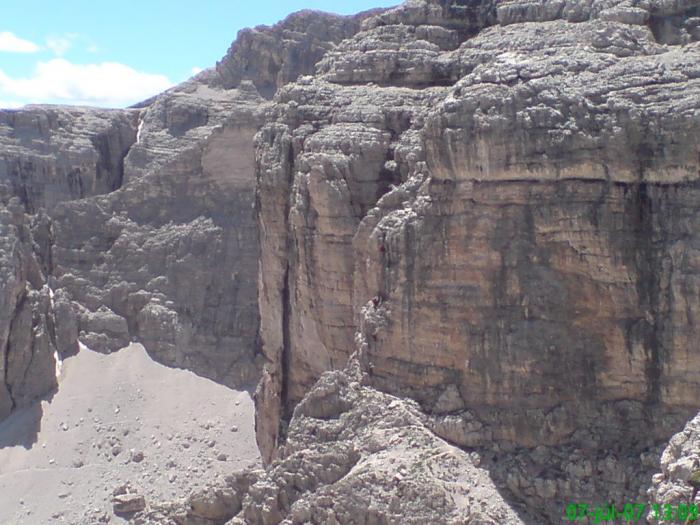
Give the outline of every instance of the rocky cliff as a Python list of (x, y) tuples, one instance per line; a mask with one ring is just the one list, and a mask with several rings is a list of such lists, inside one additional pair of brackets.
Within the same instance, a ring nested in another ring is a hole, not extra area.
[[(110, 352), (137, 338), (162, 363), (185, 367), (229, 385), (250, 384), (262, 374), (256, 394), (258, 443), (269, 470), (240, 476), (187, 508), (161, 509), (143, 519), (218, 523), (240, 514), (234, 523), (344, 523), (359, 512), (363, 523), (405, 523), (407, 514), (434, 523), (557, 523), (568, 502), (643, 501), (665, 443), (698, 411), (700, 358), (692, 343), (698, 338), (700, 159), (700, 4), (695, 0), (527, 1), (410, 0), (399, 7), (344, 17), (301, 11), (275, 26), (243, 31), (217, 67), (133, 109), (112, 111), (39, 107), (0, 114), (1, 180), (9, 186), (18, 216), (28, 213), (37, 233), (13, 234), (32, 251), (38, 276), (31, 282), (16, 257), (14, 279), (5, 278), (11, 325), (21, 292), (51, 285), (81, 340), (90, 347)], [(471, 500), (440, 472), (456, 468), (484, 481), (484, 491)], [(393, 504), (411, 487), (427, 514)], [(396, 483), (385, 463), (398, 457), (413, 477)], [(494, 518), (467, 517), (480, 501), (493, 502)], [(4, 353), (27, 356), (26, 346), (11, 341)], [(41, 334), (41, 308), (30, 323)], [(380, 473), (374, 492), (369, 465)], [(377, 504), (365, 508), (355, 494)]]
[(0, 182), (7, 185), (29, 215), (44, 213), (48, 235), (39, 261), (52, 288), (71, 304), (81, 342), (98, 351), (114, 351), (134, 340), (142, 341), (151, 355), (163, 363), (187, 368), (228, 385), (254, 385), (260, 371), (257, 291), (258, 237), (255, 215), (254, 135), (265, 121), (269, 98), (279, 86), (309, 72), (326, 51), (358, 30), (360, 22), (372, 13), (345, 17), (301, 11), (275, 26), (242, 31), (224, 59), (215, 67), (162, 94), (125, 111), (37, 106), (0, 112)]
[[(661, 471), (654, 474), (648, 493), (649, 501), (656, 502), (661, 505), (671, 505), (676, 509), (682, 505), (688, 506), (694, 502), (700, 487), (700, 414), (687, 423), (682, 431), (674, 435), (670, 440), (661, 457)], [(651, 523), (662, 523), (666, 524), (680, 521), (677, 510), (669, 520), (663, 511), (655, 512), (652, 508), (648, 518)]]
[(162, 96), (141, 112), (138, 136), (124, 161), (126, 185), (108, 195), (64, 203), (54, 211), (54, 274), (59, 288), (68, 290), (78, 307), (79, 323), (85, 345), (100, 350), (117, 350), (132, 338), (143, 342), (150, 354), (165, 364), (188, 368), (226, 384), (242, 385), (254, 381), (257, 328), (257, 308), (255, 282), (257, 263), (257, 237), (253, 214), (252, 141), (263, 108), (255, 90), (216, 90), (203, 83), (196, 83)]
[(284, 86), (275, 96), (274, 119), (258, 134), (257, 155), (261, 234), (261, 333), (267, 366), (259, 394), (259, 440), (265, 455), (272, 459), (294, 407), (324, 370), (340, 366), (356, 351), (373, 386), (415, 399), (434, 417), (433, 431), (453, 442), (493, 457), (492, 473), (513, 497), (543, 519), (555, 520), (569, 500), (632, 500), (651, 474), (657, 447), (698, 410), (700, 361), (692, 343), (697, 337), (697, 225), (700, 112), (696, 3), (560, 3), (412, 2), (363, 21), (362, 30), (323, 56), (315, 75)]
[[(40, 258), (53, 290), (70, 299), (82, 342), (99, 351), (113, 351), (136, 339), (144, 342), (151, 354), (164, 363), (192, 369), (226, 384), (250, 384), (256, 377), (257, 302), (254, 282), (257, 268), (257, 236), (253, 213), (252, 140), (263, 110), (258, 93), (243, 90), (219, 91), (203, 81), (194, 81), (156, 99), (145, 109), (109, 111), (39, 107), (5, 113), (4, 169), (0, 174), (29, 214), (45, 209), (49, 232), (47, 255)], [(211, 271), (216, 265), (223, 265), (224, 272)]]
[[(22, 208), (28, 222), (40, 222), (43, 229), (35, 240), (25, 234), (20, 241), (41, 275), (25, 286), (28, 257), (3, 268), (18, 275), (7, 283), (6, 325), (17, 322), (15, 304), (31, 286), (49, 289), (59, 298), (60, 311), (70, 318), (57, 329), (71, 348), (77, 348), (77, 338), (94, 350), (114, 351), (134, 340), (142, 341), (151, 355), (165, 364), (188, 368), (228, 385), (252, 386), (260, 371), (257, 290), (258, 233), (255, 217), (255, 177), (253, 137), (264, 122), (269, 99), (278, 87), (310, 71), (323, 54), (359, 29), (360, 22), (372, 13), (348, 17), (301, 11), (275, 26), (244, 30), (217, 67), (129, 110), (36, 106), (0, 112), (0, 181), (17, 209)], [(25, 345), (20, 348), (10, 336), (3, 345), (6, 355), (20, 356), (24, 364), (38, 365)], [(27, 399), (46, 394), (56, 383), (37, 368), (39, 378)], [(0, 401), (4, 407), (16, 406), (9, 393), (3, 391)], [(17, 240), (7, 235), (8, 246)], [(53, 363), (53, 351), (45, 358)], [(44, 322), (36, 319), (35, 330)], [(10, 409), (3, 408), (1, 419)]]
[(0, 419), (4, 419), (14, 409), (27, 405), (36, 398), (50, 392), (56, 385), (57, 368), (61, 359), (77, 351), (75, 318), (68, 299), (61, 293), (56, 294), (47, 286), (46, 273), (37, 254), (41, 252), (48, 234), (46, 214), (28, 217), (18, 197), (12, 197), (6, 186), (0, 186)]
[(229, 525), (298, 524), (307, 523), (330, 524), (360, 523), (453, 524), (469, 523), (523, 525), (523, 521), (502, 497), (486, 469), (479, 467), (481, 458), (447, 443), (431, 432), (427, 419), (416, 403), (385, 394), (363, 384), (363, 375), (356, 362), (345, 370), (326, 373), (296, 407), (290, 428), (289, 438), (267, 470), (248, 470), (237, 473), (203, 491), (194, 493), (187, 501), (158, 505), (138, 515), (134, 521), (135, 525), (211, 525), (225, 522)]

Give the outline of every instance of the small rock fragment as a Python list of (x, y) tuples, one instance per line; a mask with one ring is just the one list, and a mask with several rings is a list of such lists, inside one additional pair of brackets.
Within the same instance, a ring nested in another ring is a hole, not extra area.
[(139, 494), (131, 493), (126, 494), (115, 495), (112, 500), (113, 506), (113, 510), (116, 515), (133, 513), (138, 512), (144, 509), (146, 505), (144, 496)]

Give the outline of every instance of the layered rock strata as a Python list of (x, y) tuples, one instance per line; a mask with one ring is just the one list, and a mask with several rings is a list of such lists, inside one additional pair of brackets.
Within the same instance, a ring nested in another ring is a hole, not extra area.
[(29, 216), (44, 216), (47, 232), (38, 258), (44, 277), (75, 315), (80, 340), (93, 349), (110, 352), (137, 340), (143, 342), (150, 354), (162, 363), (184, 367), (228, 385), (250, 386), (259, 378), (257, 284), (258, 237), (254, 206), (254, 135), (263, 123), (269, 104), (260, 94), (269, 98), (280, 85), (310, 71), (324, 53), (355, 32), (368, 13), (346, 17), (303, 11), (272, 27), (243, 31), (219, 65), (164, 93), (126, 110), (34, 106), (0, 113), (0, 183), (5, 183)]
[(47, 216), (43, 214), (28, 218), (19, 199), (11, 196), (9, 188), (0, 185), (0, 419), (4, 419), (13, 409), (25, 406), (36, 398), (50, 393), (56, 387), (57, 367), (62, 358), (77, 352), (77, 327), (74, 312), (66, 296), (61, 293), (55, 293), (48, 286), (45, 272), (41, 263), (41, 240), (47, 233)]
[(253, 212), (253, 136), (260, 125), (264, 104), (253, 86), (225, 91), (218, 86), (216, 73), (211, 71), (152, 100), (146, 108), (108, 111), (79, 108), (32, 107), (3, 113), (4, 132), (3, 161), (0, 179), (8, 182), (28, 213), (47, 210), (50, 233), (50, 259), (42, 260), (53, 289), (71, 299), (82, 343), (99, 351), (114, 351), (135, 339), (142, 341), (154, 357), (167, 364), (185, 367), (229, 385), (251, 384), (257, 376), (255, 360), (258, 321), (255, 280), (257, 265), (257, 235)]
[(193, 494), (186, 502), (155, 506), (134, 519), (134, 524), (147, 525), (208, 525), (225, 522), (230, 525), (297, 524), (392, 523), (421, 524), (520, 524), (524, 523), (502, 498), (486, 470), (480, 468), (478, 455), (465, 452), (436, 437), (426, 425), (426, 418), (415, 403), (388, 395), (362, 385), (362, 374), (352, 365), (348, 370), (331, 372), (324, 375), (295, 409), (287, 441), (276, 460), (265, 470), (243, 471), (204, 491)]
[[(330, 515), (316, 484), (290, 489), (283, 470), (330, 468), (319, 456), (310, 467), (293, 461), (298, 439), (314, 458), (324, 447), (306, 440), (298, 421), (328, 419), (312, 441), (324, 443), (324, 432), (358, 451), (347, 461), (333, 452), (344, 478), (321, 480), (344, 513), (358, 507), (350, 493), (368, 483), (354, 464), (375, 454), (349, 434), (332, 434), (346, 413), (376, 415), (374, 404), (392, 404), (389, 395), (410, 397), (418, 403), (384, 408), (392, 433), (402, 432), (396, 420), (409, 405), (420, 449), (448, 446), (424, 429), (480, 457), (503, 497), (533, 523), (556, 523), (568, 502), (643, 499), (663, 444), (698, 410), (700, 359), (692, 344), (698, 336), (698, 175), (700, 171), (700, 4), (696, 1), (525, 1), (410, 0), (399, 8), (344, 18), (303, 12), (274, 27), (244, 31), (217, 68), (130, 110), (108, 112), (38, 108), (3, 114), (0, 138), (6, 152), (0, 173), (30, 215), (47, 207), (49, 220), (33, 249), (45, 280), (69, 301), (83, 342), (109, 352), (137, 337), (161, 362), (189, 368), (227, 384), (243, 384), (257, 377), (259, 340), (265, 367), (257, 393), (257, 438), (270, 471), (244, 477), (220, 522), (243, 510), (240, 519), (267, 522), (344, 519)], [(325, 405), (313, 393), (335, 388), (319, 379), (326, 370), (342, 369), (354, 353), (361, 370), (341, 384)], [(365, 521), (391, 522), (391, 500), (381, 496), (379, 510)], [(10, 284), (6, 303), (15, 306), (21, 285)], [(323, 415), (337, 400), (350, 399), (344, 409)], [(81, 118), (95, 130), (76, 131)], [(426, 482), (442, 494), (443, 480)]]
[(138, 139), (125, 159), (125, 186), (105, 196), (62, 204), (53, 212), (55, 236), (54, 271), (58, 287), (67, 289), (80, 307), (79, 319), (83, 342), (91, 348), (110, 351), (126, 345), (132, 337), (142, 342), (154, 357), (165, 364), (187, 368), (228, 385), (247, 385), (256, 379), (255, 358), (258, 320), (255, 283), (257, 264), (257, 235), (253, 212), (253, 168), (252, 141), (264, 108), (254, 88), (224, 91), (195, 81), (156, 99), (140, 116)]
[(271, 27), (261, 26), (241, 30), (224, 57), (216, 64), (216, 70), (220, 77), (222, 86), (229, 89), (237, 87), (243, 80), (250, 80), (264, 97), (271, 98), (280, 87), (295, 80), (300, 76), (314, 73), (316, 64), (326, 53), (335, 48), (337, 44), (359, 31), (363, 20), (384, 10), (378, 9), (351, 16), (340, 16), (322, 12), (305, 10), (291, 14), (283, 21)]
[(58, 203), (111, 192), (122, 185), (124, 174), (124, 158), (136, 139), (138, 111), (106, 110), (52, 106), (36, 106), (16, 111), (0, 111), (0, 182), (10, 186), (14, 194), (20, 197), (29, 213), (34, 213), (41, 209), (52, 210)]
[(645, 4), (492, 3), (417, 1), (363, 21), (362, 30), (323, 56), (315, 77), (303, 77), (276, 93), (274, 119), (258, 135), (257, 155), (261, 234), (261, 333), (267, 365), (258, 396), (259, 443), (268, 461), (285, 438), (285, 426), (295, 405), (325, 369), (338, 367), (356, 350), (374, 387), (414, 398), (436, 418), (433, 430), (451, 441), (493, 457), (493, 474), (506, 485), (513, 501), (554, 522), (571, 497), (593, 501), (636, 497), (656, 467), (654, 453), (698, 409), (700, 360), (692, 345), (697, 336), (697, 225), (700, 113), (699, 45), (692, 24), (697, 5)]

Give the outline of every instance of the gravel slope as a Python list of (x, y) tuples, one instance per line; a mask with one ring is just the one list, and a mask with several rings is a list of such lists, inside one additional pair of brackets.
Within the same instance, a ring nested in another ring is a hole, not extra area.
[(222, 474), (259, 462), (259, 454), (255, 444), (252, 401), (248, 392), (231, 390), (187, 371), (168, 368), (151, 360), (141, 345), (135, 344), (108, 356), (82, 347), (78, 355), (63, 362), (57, 393), (51, 399), (20, 410), (0, 425), (0, 523), (5, 525), (123, 523), (122, 519), (113, 515), (110, 500), (113, 489), (127, 482), (144, 494), (147, 501), (184, 497), (192, 490)]

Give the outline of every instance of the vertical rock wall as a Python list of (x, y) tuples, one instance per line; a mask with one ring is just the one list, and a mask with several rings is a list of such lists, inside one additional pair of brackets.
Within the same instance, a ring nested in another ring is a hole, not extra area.
[(24, 207), (17, 197), (11, 197), (7, 187), (0, 185), (0, 274), (0, 419), (4, 419), (14, 409), (27, 405), (36, 398), (50, 393), (56, 386), (56, 361), (77, 351), (75, 318), (68, 299), (61, 294), (56, 294), (47, 286), (46, 275), (41, 265), (40, 248), (37, 239), (41, 238), (48, 228), (46, 215), (28, 217), (24, 212)]
[(142, 113), (138, 140), (125, 160), (127, 185), (107, 196), (62, 204), (54, 213), (56, 245), (55, 250), (57, 286), (68, 291), (79, 306), (81, 337), (88, 346), (107, 351), (116, 350), (133, 338), (141, 341), (156, 359), (166, 364), (187, 368), (228, 385), (251, 385), (257, 378), (255, 360), (258, 320), (255, 279), (257, 268), (257, 234), (253, 212), (253, 140), (263, 108), (255, 91), (238, 90), (222, 91), (200, 82), (161, 96)]
[(0, 111), (0, 182), (10, 186), (14, 194), (20, 197), (28, 212), (35, 213), (41, 208), (49, 210), (54, 208), (58, 203), (111, 192), (120, 187), (122, 183), (125, 157), (136, 138), (136, 127), (137, 111), (103, 110), (54, 106), (32, 106), (18, 111), (8, 110)]
[(0, 332), (0, 419), (6, 417), (12, 409), (26, 405), (35, 399), (51, 392), (56, 386), (56, 361), (78, 351), (76, 307), (67, 291), (58, 290), (53, 279), (55, 230), (51, 214), (62, 202), (78, 200), (112, 192), (123, 184), (124, 159), (136, 137), (136, 123), (138, 112), (50, 106), (31, 106), (22, 110), (0, 111), (0, 189), (2, 260), (2, 328)]
[[(698, 312), (697, 274), (698, 136), (700, 132), (696, 36), (689, 29), (695, 6), (562, 5), (515, 2), (480, 3), (416, 1), (363, 21), (362, 30), (325, 54), (315, 73), (281, 89), (275, 99), (274, 120), (258, 135), (257, 154), (262, 252), (260, 292), (262, 342), (267, 364), (258, 397), (259, 441), (265, 458), (273, 458), (294, 406), (324, 370), (336, 367), (356, 350), (370, 383), (386, 391), (412, 397), (434, 416), (434, 430), (454, 443), (483, 450), (493, 459), (492, 474), (508, 487), (513, 499), (545, 519), (555, 519), (567, 498), (629, 498), (644, 485), (658, 447), (698, 408), (700, 360), (694, 346)], [(652, 21), (662, 11), (677, 39), (661, 35)]]
[[(698, 408), (700, 360), (694, 346), (698, 313), (697, 224), (700, 122), (698, 2), (564, 2), (413, 0), (396, 9), (343, 18), (302, 11), (273, 27), (244, 31), (215, 70), (210, 70), (130, 111), (36, 108), (0, 113), (0, 178), (17, 198), (5, 216), (3, 339), (4, 411), (52, 386), (45, 378), (53, 348), (81, 341), (108, 352), (140, 339), (157, 359), (233, 385), (251, 384), (259, 375), (259, 342), (265, 367), (257, 394), (258, 439), (266, 461), (273, 460), (294, 408), (325, 370), (341, 368), (355, 352), (368, 385), (419, 401), (435, 433), (464, 448), (480, 450), (492, 475), (526, 511), (551, 522), (570, 497), (631, 499), (643, 485), (659, 446)], [(59, 310), (72, 320), (50, 327)], [(51, 304), (48, 281), (60, 300)]]
[[(217, 87), (215, 73), (208, 72), (149, 103), (146, 109), (105, 111), (82, 108), (34, 107), (2, 113), (3, 132), (0, 177), (29, 221), (42, 220), (44, 227), (33, 241), (28, 233), (21, 240), (32, 255), (20, 258), (6, 270), (23, 273), (31, 260), (36, 267), (37, 278), (29, 285), (25, 276), (8, 283), (8, 325), (29, 326), (38, 342), (30, 343), (25, 336), (6, 335), (7, 373), (39, 378), (22, 396), (28, 400), (53, 388), (56, 379), (47, 379), (39, 360), (33, 358), (32, 345), (53, 361), (53, 352), (43, 350), (48, 288), (38, 291), (49, 282), (59, 300), (60, 309), (73, 316), (71, 323), (59, 323), (55, 333), (77, 345), (77, 338), (95, 350), (114, 351), (135, 339), (143, 342), (153, 357), (169, 365), (185, 367), (229, 385), (250, 386), (257, 380), (258, 319), (256, 282), (258, 249), (254, 209), (253, 137), (260, 125), (264, 104), (254, 87), (225, 91)], [(21, 389), (15, 385), (12, 398), (19, 397)]]
[[(302, 11), (273, 26), (244, 31), (218, 66), (129, 110), (112, 110), (34, 106), (0, 113), (0, 178), (30, 216), (41, 216), (45, 227), (35, 239), (37, 260), (44, 282), (50, 282), (59, 300), (57, 307), (72, 319), (56, 328), (59, 337), (76, 342), (76, 335), (93, 350), (114, 351), (134, 340), (142, 341), (153, 357), (166, 364), (187, 368), (228, 385), (251, 386), (259, 379), (259, 313), (257, 300), (258, 234), (255, 218), (254, 136), (262, 124), (270, 104), (264, 99), (285, 83), (313, 70), (315, 61), (344, 38), (359, 30), (360, 22), (371, 13), (348, 17)], [(8, 281), (7, 324), (14, 321), (22, 281)], [(23, 348), (14, 355), (29, 356)], [(48, 380), (44, 392), (54, 384)]]

